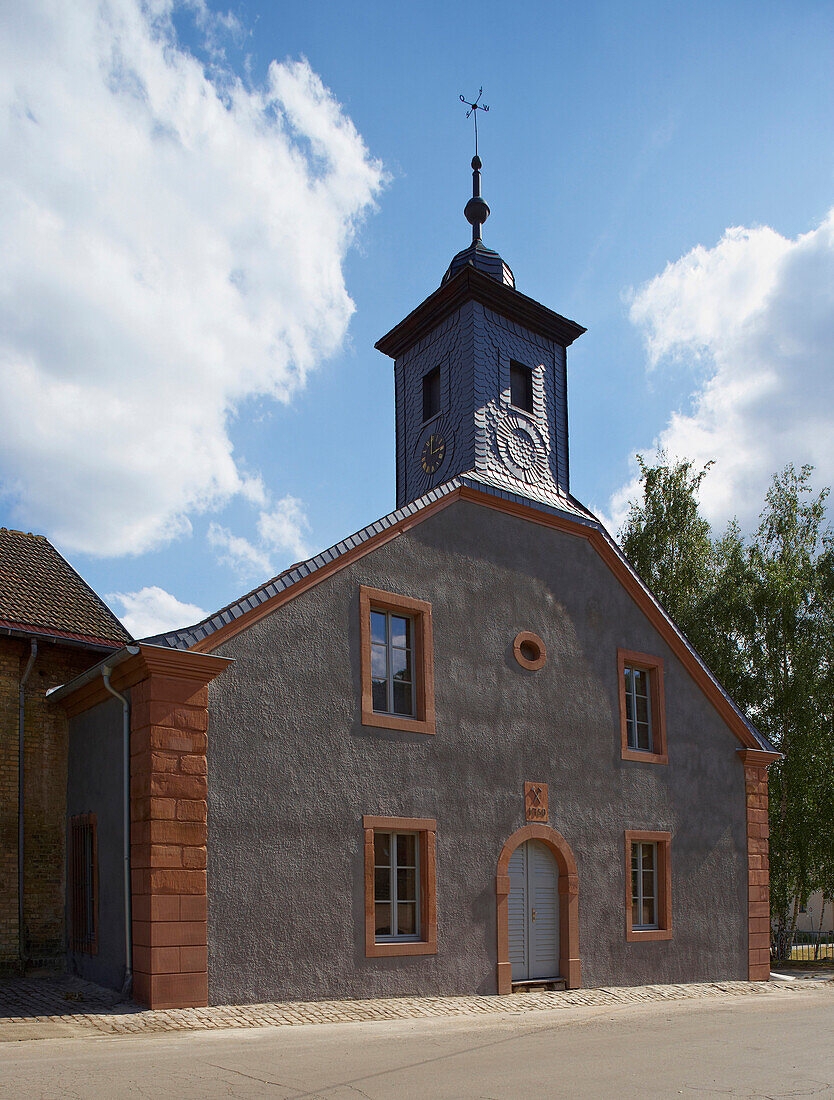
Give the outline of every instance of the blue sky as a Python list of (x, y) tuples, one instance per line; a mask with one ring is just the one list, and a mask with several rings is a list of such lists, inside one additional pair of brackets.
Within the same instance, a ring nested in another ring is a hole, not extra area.
[(462, 211), (470, 186), (472, 128), (457, 97), (483, 91), (491, 112), (479, 123), (484, 193), (493, 211), (483, 237), (513, 268), (518, 289), (589, 328), (568, 354), (572, 491), (615, 524), (633, 487), (634, 454), (660, 443), (697, 460), (718, 459), (704, 507), (717, 526), (734, 514), (752, 525), (771, 473), (787, 461), (816, 463), (821, 485), (834, 477), (832, 145), (832, 18), (829, 4), (400, 4), (170, 3), (112, 0), (103, 26), (92, 2), (70, 14), (45, 0), (11, 12), (3, 67), (17, 76), (3, 91), (9, 259), (0, 276), (1, 349), (0, 523), (47, 533), (98, 591), (143, 624), (175, 625), (181, 603), (212, 611), (306, 553), (328, 545), (394, 508), (393, 366), (372, 344), (437, 286), (449, 260), (469, 239)]

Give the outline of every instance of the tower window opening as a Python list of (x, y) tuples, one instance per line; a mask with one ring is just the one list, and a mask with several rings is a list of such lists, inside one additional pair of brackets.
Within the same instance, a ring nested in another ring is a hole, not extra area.
[(532, 370), (520, 363), (511, 360), (510, 367), (510, 383), (511, 405), (531, 413), (533, 412), (533, 389)]
[(440, 367), (436, 367), (423, 377), (422, 383), (423, 389), (423, 422), (430, 420), (440, 411)]

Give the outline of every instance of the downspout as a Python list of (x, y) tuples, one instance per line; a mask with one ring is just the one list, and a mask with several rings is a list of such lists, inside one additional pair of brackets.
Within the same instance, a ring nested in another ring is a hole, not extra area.
[(123, 996), (130, 996), (132, 989), (132, 920), (130, 864), (130, 706), (127, 698), (112, 687), (110, 680), (111, 669), (106, 664), (102, 669), (102, 678), (105, 689), (122, 703), (123, 713), (123, 872), (124, 910), (125, 966), (125, 977), (121, 992)]
[(24, 823), (25, 763), (25, 686), (35, 661), (38, 650), (37, 642), (33, 637), (30, 641), (30, 654), (26, 667), (19, 684), (19, 733), (18, 756), (18, 922), (19, 956), (21, 967), (25, 967), (26, 958), (24, 924), (24, 842), (25, 832)]

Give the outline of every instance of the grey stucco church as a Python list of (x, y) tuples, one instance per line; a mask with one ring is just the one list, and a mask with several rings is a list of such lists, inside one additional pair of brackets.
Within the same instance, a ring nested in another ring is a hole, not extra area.
[(729, 698), (634, 572), (600, 522), (569, 493), (566, 350), (586, 330), (519, 292), (508, 264), (480, 240), (489, 209), (480, 195), (480, 160), (473, 159), (472, 244), (454, 257), (438, 289), (376, 344), (395, 363), (397, 510), (193, 626), (122, 649), (51, 697), (70, 714), (68, 798), (70, 961), (83, 975), (118, 987), (132, 978), (135, 997), (153, 1006), (409, 994), (508, 993), (514, 988), (768, 978), (767, 765), (776, 755)]

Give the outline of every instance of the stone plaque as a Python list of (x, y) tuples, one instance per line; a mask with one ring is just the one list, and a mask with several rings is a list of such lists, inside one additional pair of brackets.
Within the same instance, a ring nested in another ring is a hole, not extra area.
[(546, 784), (540, 783), (526, 782), (524, 786), (526, 821), (546, 822), (548, 818), (548, 789)]

